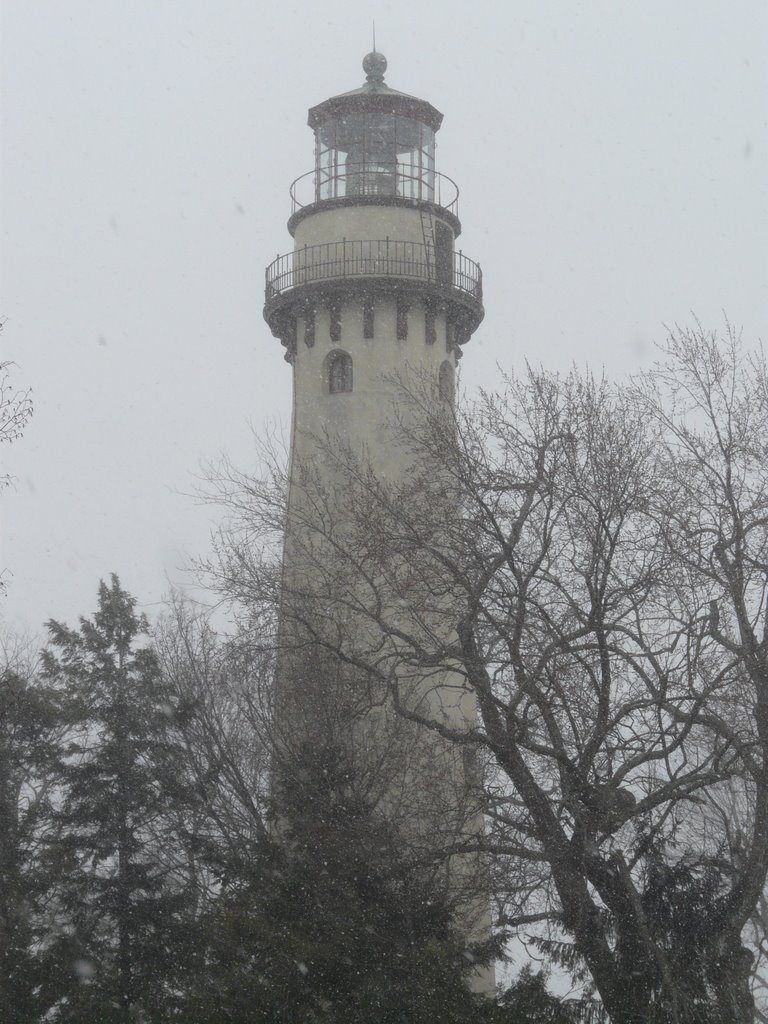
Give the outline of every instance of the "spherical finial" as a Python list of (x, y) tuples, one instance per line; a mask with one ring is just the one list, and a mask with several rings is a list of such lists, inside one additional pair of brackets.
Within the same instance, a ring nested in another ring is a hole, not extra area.
[(383, 83), (384, 79), (384, 74), (387, 67), (387, 61), (383, 54), (374, 50), (366, 55), (362, 63), (363, 69), (366, 73), (368, 83)]

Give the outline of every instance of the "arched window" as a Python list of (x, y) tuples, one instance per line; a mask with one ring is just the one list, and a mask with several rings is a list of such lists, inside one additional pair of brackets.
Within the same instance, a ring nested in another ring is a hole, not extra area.
[(337, 351), (330, 354), (327, 370), (328, 387), (329, 393), (336, 393), (351, 392), (353, 388), (353, 365), (351, 356), (347, 353), (342, 351)]
[(452, 404), (454, 400), (454, 369), (451, 363), (446, 360), (440, 366), (438, 376), (438, 385), (439, 395), (441, 399)]

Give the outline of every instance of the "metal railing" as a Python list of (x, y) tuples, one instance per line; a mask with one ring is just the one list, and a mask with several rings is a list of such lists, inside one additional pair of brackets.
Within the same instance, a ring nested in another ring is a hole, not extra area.
[(397, 163), (391, 170), (384, 170), (377, 166), (345, 164), (343, 168), (320, 168), (306, 173), (295, 180), (291, 186), (292, 214), (312, 204), (326, 200), (366, 197), (395, 197), (417, 201), (431, 202), (458, 217), (459, 188), (448, 176), (414, 165)]
[(267, 302), (300, 285), (329, 280), (366, 277), (378, 278), (383, 277), (414, 279), (450, 287), (477, 301), (482, 301), (482, 273), (479, 265), (460, 252), (448, 252), (445, 260), (421, 243), (388, 239), (344, 241), (308, 246), (277, 257), (266, 269), (266, 294)]

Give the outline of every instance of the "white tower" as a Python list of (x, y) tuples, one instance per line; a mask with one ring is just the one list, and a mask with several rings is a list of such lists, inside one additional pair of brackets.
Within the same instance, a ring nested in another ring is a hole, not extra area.
[(279, 257), (267, 268), (265, 317), (294, 367), (294, 454), (303, 441), (334, 425), (345, 433), (354, 424), (354, 436), (369, 443), (372, 457), (380, 457), (380, 413), (387, 411), (385, 379), (409, 366), (431, 368), (449, 390), (461, 348), (484, 317), (480, 266), (453, 249), (461, 228), (458, 216), (458, 189), (450, 179), (434, 170), (435, 136), (443, 117), (429, 102), (395, 91), (384, 83), (385, 57), (374, 51), (362, 61), (368, 79), (361, 88), (327, 100), (309, 111), (308, 124), (315, 132), (315, 167), (291, 185), (293, 210), (287, 226), (294, 238), (294, 251)]
[[(398, 378), (432, 379), (443, 401), (452, 402), (456, 364), (461, 348), (484, 317), (480, 267), (454, 248), (460, 229), (457, 187), (434, 169), (435, 136), (443, 117), (430, 103), (391, 89), (384, 81), (387, 60), (374, 50), (362, 61), (367, 80), (361, 88), (329, 99), (309, 110), (308, 122), (315, 135), (315, 168), (292, 183), (293, 210), (288, 225), (295, 247), (267, 267), (265, 318), (293, 367), (294, 400), (291, 445), (291, 483), (284, 558), (284, 584), (294, 592), (327, 586), (322, 577), (333, 575), (333, 546), (316, 520), (323, 519), (342, 524), (349, 517), (344, 488), (335, 486), (326, 448), (339, 442), (360, 455), (377, 478), (394, 482), (408, 470), (410, 456), (392, 440), (390, 427), (398, 397)], [(453, 757), (465, 775), (468, 761), (441, 742), (443, 753), (403, 770), (409, 805), (455, 805), (456, 771), (440, 767)], [(311, 705), (313, 716), (323, 695), (297, 692), (287, 680), (289, 659), (278, 667), (278, 710), (285, 720)], [(475, 704), (459, 682), (444, 677), (431, 690), (453, 690), (453, 696), (437, 702), (450, 710), (453, 725), (469, 727)], [(306, 480), (314, 473), (323, 509), (309, 508)], [(421, 802), (415, 792), (428, 774), (426, 761), (439, 777)], [(488, 931), (487, 911), (483, 911), (470, 929), (476, 936)], [(403, 724), (401, 735), (425, 743), (427, 738)], [(475, 806), (470, 828), (482, 830), (482, 816)], [(480, 987), (493, 985), (488, 976)]]

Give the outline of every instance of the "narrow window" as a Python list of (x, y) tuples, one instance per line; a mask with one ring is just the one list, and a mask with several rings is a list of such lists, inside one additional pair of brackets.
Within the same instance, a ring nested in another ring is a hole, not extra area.
[(454, 400), (454, 369), (451, 363), (446, 360), (441, 365), (439, 369), (438, 380), (438, 385), (439, 395), (441, 399), (452, 404)]
[(450, 353), (455, 350), (458, 351), (460, 332), (458, 324), (455, 320), (450, 321), (446, 318), (446, 352)]
[(405, 340), (408, 336), (408, 311), (409, 307), (407, 302), (402, 299), (398, 299), (397, 304), (397, 340)]
[(427, 307), (425, 309), (425, 333), (426, 343), (429, 345), (433, 345), (436, 341), (437, 336), (436, 331), (436, 315), (434, 309)]
[(438, 221), (435, 225), (435, 255), (436, 277), (438, 284), (453, 285), (453, 233), (443, 224)]
[(353, 385), (353, 366), (351, 356), (345, 352), (336, 352), (331, 354), (328, 365), (328, 385), (330, 393), (338, 393), (351, 392)]
[(308, 307), (304, 311), (304, 342), (306, 346), (311, 348), (315, 342), (315, 313), (314, 308)]
[(365, 296), (363, 300), (363, 335), (365, 339), (372, 339), (374, 336), (374, 306), (372, 297)]
[(289, 354), (295, 355), (296, 351), (297, 335), (298, 326), (296, 317), (292, 317), (288, 318), (285, 324), (284, 334), (281, 339)]
[(465, 784), (477, 790), (482, 785), (482, 774), (476, 748), (469, 745), (464, 745), (460, 748), (461, 752)]
[(330, 304), (329, 310), (330, 316), (330, 337), (332, 341), (337, 342), (341, 340), (341, 304), (339, 300), (333, 300)]

